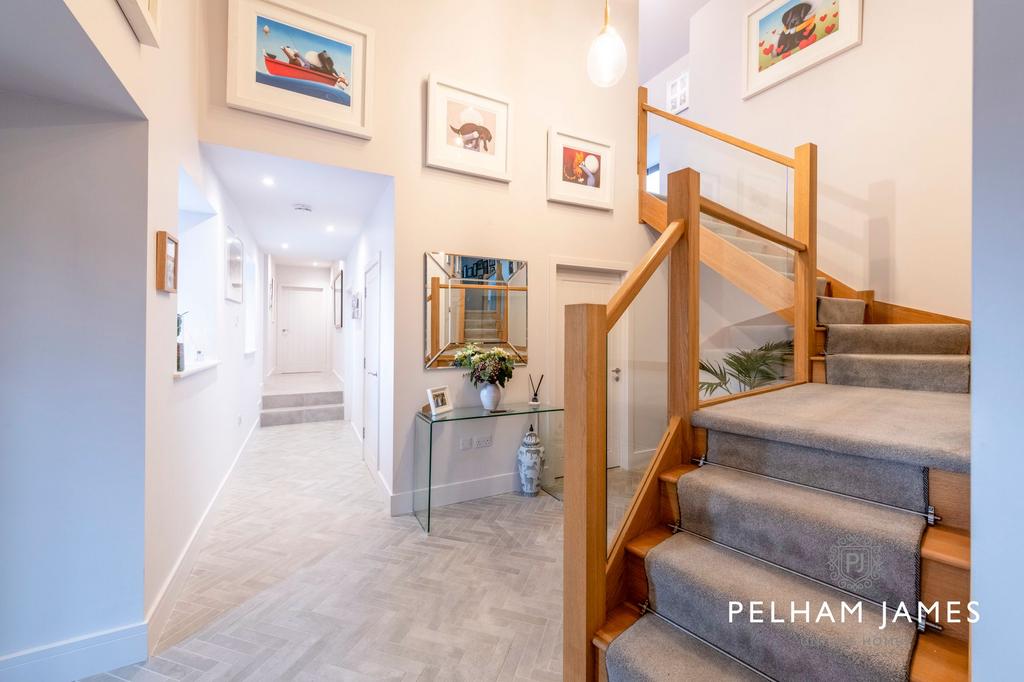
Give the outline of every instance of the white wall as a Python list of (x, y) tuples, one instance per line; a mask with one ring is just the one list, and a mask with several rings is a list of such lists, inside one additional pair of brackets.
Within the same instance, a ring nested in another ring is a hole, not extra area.
[[(857, 288), (873, 288), (882, 300), (962, 317), (970, 317), (970, 216), (971, 198), (970, 93), (971, 81), (971, 2), (929, 3), (925, 13), (919, 0), (865, 0), (863, 44), (744, 102), (742, 96), (744, 16), (760, 0), (713, 0), (693, 15), (690, 26), (691, 105), (689, 118), (789, 155), (797, 145), (812, 141), (819, 145), (819, 267)], [(907, 26), (942, 41), (942, 58), (905, 36)], [(663, 161), (663, 168), (684, 166)]]
[[(331, 371), (344, 383), (346, 370), (345, 365), (345, 340), (344, 325), (350, 323), (350, 315), (347, 315), (347, 297), (344, 290), (348, 287), (347, 273), (343, 273), (344, 267), (344, 261), (338, 261), (331, 264), (330, 272), (331, 290), (331, 303), (329, 340), (331, 364)], [(335, 312), (334, 291), (334, 281), (339, 273), (342, 273), (342, 288), (341, 297), (343, 313), (342, 318), (343, 328), (336, 328), (334, 318)]]
[(147, 127), (144, 121), (3, 92), (0, 110), (0, 285), (4, 293), (4, 333), (0, 339), (0, 548), (0, 680), (68, 679), (145, 657), (146, 629), (143, 619), (143, 505), (145, 428), (146, 298), (143, 287), (150, 284), (145, 232)]
[(1024, 531), (1019, 510), (1019, 483), (1024, 474), (1019, 423), (1024, 406), (1017, 388), (1024, 379), (1024, 367), (1009, 358), (1024, 330), (1024, 299), (1021, 295), (1020, 260), (1024, 247), (1024, 195), (1021, 191), (1024, 138), (1021, 134), (1024, 106), (1024, 73), (1017, 66), (1015, 29), (1024, 19), (1024, 5), (1014, 0), (976, 0), (974, 32), (974, 228), (973, 235), (974, 317), (972, 329), (972, 598), (980, 602), (981, 620), (971, 627), (973, 679), (984, 680), (1013, 677), (1020, 666), (1019, 605), (1024, 602), (1024, 584), (1019, 580), (1024, 554), (1020, 540)]
[(391, 407), (394, 403), (396, 389), (394, 368), (396, 321), (395, 314), (395, 193), (393, 184), (389, 184), (381, 196), (350, 252), (343, 261), (345, 276), (344, 306), (345, 323), (341, 333), (344, 356), (345, 412), (357, 436), (361, 438), (365, 423), (363, 399), (364, 316), (352, 320), (352, 297), (357, 296), (364, 305), (365, 273), (371, 264), (378, 263), (380, 268), (381, 296), (380, 363), (380, 466), (376, 474), (377, 481), (390, 495), (392, 491), (394, 420)]
[(276, 367), (277, 336), (276, 331), (277, 305), (276, 282), (276, 271), (277, 265), (275, 259), (271, 256), (266, 256), (261, 267), (262, 277), (264, 283), (263, 308), (265, 321), (264, 328), (264, 375), (269, 376)]
[[(295, 287), (321, 289), (323, 296), (321, 315), (322, 314), (324, 341), (324, 355), (320, 360), (322, 371), (333, 371), (333, 342), (334, 330), (332, 306), (331, 279), (331, 267), (313, 267), (278, 264), (275, 268), (276, 274), (276, 287), (275, 300), (281, 302), (282, 287)], [(275, 320), (274, 329), (275, 338), (280, 333)]]
[(159, 50), (140, 46), (116, 3), (87, 0), (64, 1), (149, 120), (149, 160), (147, 177), (148, 225), (138, 224), (135, 228), (148, 236), (145, 280), (146, 336), (145, 452), (146, 476), (144, 617), (151, 622), (150, 637), (156, 635), (189, 568), (189, 551), (214, 498), (258, 416), (259, 385), (262, 373), (262, 349), (244, 356), (243, 306), (222, 300), (219, 352), (221, 364), (215, 369), (176, 382), (172, 379), (176, 313), (176, 296), (159, 293), (154, 288), (155, 232), (162, 229), (173, 230), (178, 221), (178, 177), (181, 169), (200, 182), (218, 213), (219, 224), (226, 222), (245, 240), (247, 250), (255, 246), (238, 214), (199, 155), (197, 128), (196, 2), (160, 2), (161, 43)]
[(679, 57), (688, 53), (690, 40), (689, 21), (692, 15), (710, 0), (639, 0), (639, 75), (641, 81), (648, 81)]
[[(440, 250), (527, 259), (531, 268), (529, 316), (530, 366), (516, 372), (507, 399), (524, 402), (528, 398), (527, 373), (551, 373), (553, 364), (549, 351), (547, 268), (552, 254), (636, 262), (652, 241), (651, 231), (637, 225), (635, 185), (635, 104), (637, 80), (635, 59), (620, 84), (607, 90), (594, 87), (586, 77), (585, 54), (601, 22), (600, 9), (587, 0), (475, 3), (471, 22), (464, 21), (466, 4), (458, 1), (366, 3), (353, 0), (307, 0), (304, 4), (376, 29), (374, 139), (365, 141), (228, 108), (225, 104), (226, 0), (204, 2), (200, 20), (200, 59), (209, 69), (201, 71), (201, 134), (209, 142), (376, 172), (394, 177), (395, 240), (394, 292), (395, 308), (393, 471), (385, 474), (395, 496), (411, 489), (413, 413), (425, 402), (425, 389), (440, 384), (451, 384), (457, 404), (477, 403), (476, 393), (458, 370), (427, 371), (422, 368), (423, 320), (422, 298), (423, 252)], [(507, 185), (423, 167), (425, 80), (432, 73), (511, 98), (515, 141), (511, 153), (511, 183)], [(547, 203), (545, 182), (546, 130), (554, 124), (617, 144), (615, 211), (607, 212)], [(613, 2), (613, 21), (635, 55), (638, 15), (635, 0)], [(508, 438), (477, 454), (494, 474), (507, 470), (519, 440)], [(356, 412), (355, 382), (348, 381), (348, 403)], [(468, 25), (492, 27), (487, 30), (465, 30)], [(361, 356), (352, 350), (348, 365)], [(561, 57), (552, 60), (552, 45)]]

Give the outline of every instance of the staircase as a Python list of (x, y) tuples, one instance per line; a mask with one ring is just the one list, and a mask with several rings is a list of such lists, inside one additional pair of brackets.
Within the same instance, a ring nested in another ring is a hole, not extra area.
[(343, 390), (325, 391), (263, 395), (260, 425), (264, 427), (314, 422), (343, 420), (345, 416)]
[[(970, 327), (967, 321), (874, 300), (873, 291), (857, 291), (816, 269), (816, 151), (808, 144), (786, 157), (650, 107), (641, 88), (637, 148), (646, 149), (646, 114), (654, 114), (795, 170), (794, 236), (783, 235), (700, 195), (700, 174), (692, 168), (670, 174), (668, 198), (643, 191), (644, 158), (640, 159), (640, 218), (662, 235), (607, 306), (569, 306), (566, 311), (566, 371), (577, 383), (567, 396), (565, 657), (567, 678), (622, 681), (695, 680), (967, 680), (970, 583)], [(669, 425), (605, 561), (602, 536), (592, 531), (603, 511), (604, 336), (663, 261), (669, 260)], [(793, 327), (794, 373), (792, 380), (741, 394), (698, 400), (700, 264), (711, 268)], [(588, 647), (580, 647), (575, 635), (589, 631)]]
[[(966, 679), (969, 539), (966, 523), (969, 462), (969, 400), (965, 362), (969, 330), (965, 325), (841, 325), (825, 328), (829, 384), (806, 384), (694, 411), (691, 424), (703, 430), (707, 442), (699, 465), (683, 465), (661, 475), (663, 522), (627, 544), (627, 598), (594, 640), (605, 651), (608, 680), (794, 679), (849, 680), (913, 680)], [(917, 625), (901, 617), (881, 632), (882, 609), (875, 604), (905, 602), (915, 618), (918, 602), (959, 602), (960, 622), (950, 622), (945, 613), (919, 634)], [(825, 603), (838, 620), (844, 604), (862, 603), (863, 618), (841, 623), (814, 620)], [(793, 623), (769, 623), (772, 603), (779, 619), (790, 621), (790, 602), (804, 608), (810, 602), (810, 623), (799, 610)], [(763, 602), (764, 622), (750, 623), (750, 602)], [(746, 607), (729, 623), (729, 603), (742, 602)], [(887, 371), (877, 371), (875, 360), (881, 358)], [(942, 519), (929, 526), (930, 512)]]

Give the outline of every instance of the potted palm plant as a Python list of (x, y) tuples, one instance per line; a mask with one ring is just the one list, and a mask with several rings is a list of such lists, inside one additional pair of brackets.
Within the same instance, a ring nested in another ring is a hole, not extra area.
[(774, 383), (784, 378), (787, 366), (791, 364), (793, 353), (793, 343), (789, 340), (767, 342), (755, 349), (739, 350), (726, 354), (720, 362), (712, 362), (702, 358), (699, 364), (700, 370), (710, 376), (714, 381), (699, 381), (699, 390), (707, 398), (719, 391), (732, 394), (734, 386), (741, 393)]
[(458, 367), (469, 367), (468, 375), (475, 388), (479, 388), (481, 403), (488, 410), (495, 411), (501, 399), (501, 390), (512, 377), (514, 368), (514, 362), (510, 354), (499, 348), (484, 350), (473, 344), (469, 344), (456, 354), (453, 364)]

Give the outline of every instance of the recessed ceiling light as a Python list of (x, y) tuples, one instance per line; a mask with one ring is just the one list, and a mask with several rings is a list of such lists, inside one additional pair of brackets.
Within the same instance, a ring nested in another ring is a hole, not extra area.
[(282, 243), (281, 246), (282, 249), (286, 250), (289, 248), (289, 244), (287, 243)]
[(334, 232), (335, 230), (335, 226), (333, 225), (327, 225), (325, 229), (326, 229), (327, 232)]
[(275, 181), (273, 177), (269, 176), (264, 176), (262, 179), (262, 184), (268, 187), (272, 187), (275, 185)]
[(316, 267), (320, 264), (317, 262), (313, 262), (313, 266)]

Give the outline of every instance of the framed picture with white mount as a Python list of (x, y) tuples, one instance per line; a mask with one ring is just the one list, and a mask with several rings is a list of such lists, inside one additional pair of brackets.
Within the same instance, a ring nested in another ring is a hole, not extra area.
[(132, 29), (139, 43), (145, 45), (153, 47), (159, 47), (159, 0), (116, 0), (119, 6)]
[(689, 86), (689, 70), (681, 74), (676, 78), (668, 82), (666, 86), (666, 95), (667, 109), (670, 113), (678, 115), (690, 107)]
[(333, 281), (332, 287), (333, 295), (333, 302), (334, 322), (335, 328), (340, 329), (343, 327), (343, 271), (339, 271)]
[(371, 30), (319, 10), (302, 6), (287, 0), (229, 0), (227, 74), (227, 104), (232, 107), (367, 139), (371, 137), (374, 34)]
[(428, 80), (426, 166), (504, 182), (510, 182), (511, 106), (507, 98), (470, 89), (431, 75)]
[(862, 39), (862, 0), (770, 0), (747, 13), (743, 65), (744, 100), (809, 69), (860, 44)]
[(555, 128), (548, 130), (547, 197), (549, 201), (609, 210), (613, 210), (614, 188), (614, 148), (612, 144), (574, 135)]
[(432, 417), (445, 413), (450, 412), (454, 409), (451, 397), (449, 386), (441, 386), (427, 389), (428, 403)]

